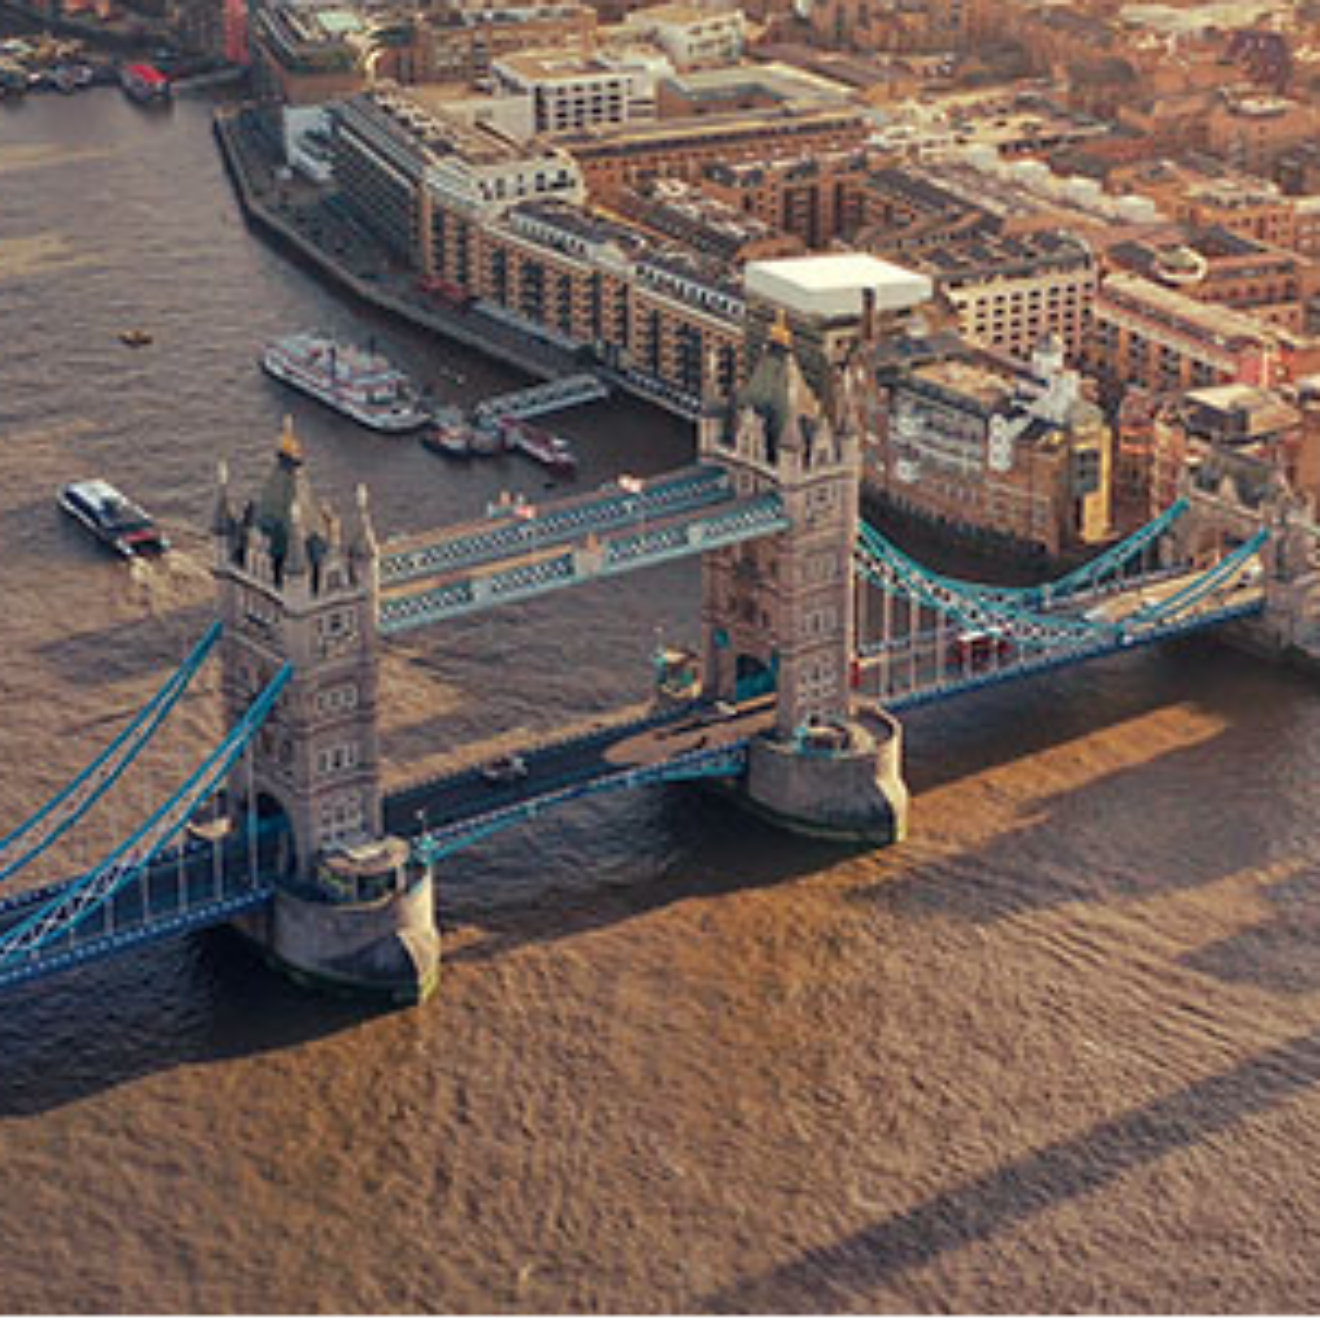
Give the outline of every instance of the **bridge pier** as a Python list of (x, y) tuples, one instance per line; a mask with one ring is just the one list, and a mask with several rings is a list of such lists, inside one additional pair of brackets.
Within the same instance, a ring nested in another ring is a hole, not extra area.
[(429, 869), (412, 875), (408, 846), (402, 840), (387, 838), (355, 854), (340, 854), (326, 861), (318, 890), (282, 889), (268, 909), (238, 920), (239, 930), (258, 945), (269, 961), (297, 982), (319, 988), (402, 1004), (416, 1004), (426, 999), (437, 986), (439, 970), (439, 940), (435, 925), (433, 878)]
[(818, 736), (789, 741), (768, 737), (755, 740), (749, 748), (748, 769), (743, 794), (747, 804), (754, 812), (796, 833), (843, 842), (883, 846), (903, 841), (907, 833), (909, 795), (902, 773), (902, 727), (898, 720), (878, 706), (858, 708), (853, 719), (823, 729)]

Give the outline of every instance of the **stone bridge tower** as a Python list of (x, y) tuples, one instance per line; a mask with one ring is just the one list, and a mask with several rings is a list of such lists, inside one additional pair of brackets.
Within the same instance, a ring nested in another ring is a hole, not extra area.
[(1175, 527), (1168, 554), (1173, 563), (1208, 564), (1265, 528), (1271, 536), (1260, 552), (1261, 582), (1265, 597), (1265, 611), (1256, 619), (1241, 621), (1224, 630), (1225, 640), (1235, 641), (1253, 652), (1274, 656), (1286, 656), (1313, 664), (1320, 663), (1320, 529), (1315, 520), (1312, 496), (1297, 493), (1275, 463), (1256, 456), (1217, 449), (1205, 454), (1197, 465), (1184, 473), (1180, 491), (1190, 502), (1189, 512)]
[(800, 369), (786, 323), (781, 319), (770, 334), (763, 353), (733, 409), (702, 419), (701, 456), (728, 469), (739, 497), (777, 492), (793, 527), (788, 533), (712, 552), (703, 557), (703, 661), (707, 695), (731, 700), (771, 689), (777, 692), (777, 731), (786, 737), (807, 726), (848, 718), (849, 684), (855, 637), (851, 563), (857, 525), (860, 461), (857, 435), (848, 427), (835, 429)]
[(887, 713), (855, 701), (851, 683), (856, 651), (853, 558), (857, 529), (861, 458), (859, 435), (843, 388), (837, 418), (831, 418), (804, 377), (786, 321), (779, 318), (746, 385), (731, 408), (708, 410), (700, 425), (700, 457), (727, 469), (740, 498), (776, 492), (792, 525), (779, 535), (710, 552), (703, 557), (702, 644), (705, 695), (738, 701), (762, 691), (775, 691), (774, 732), (753, 742), (745, 788), (752, 804), (798, 831), (890, 843), (905, 833), (907, 794), (901, 779), (901, 729)]
[(278, 857), (269, 863), (279, 891), (273, 909), (246, 927), (280, 960), (306, 976), (410, 999), (426, 994), (436, 974), (436, 942), (429, 876), (416, 873), (403, 841), (383, 838), (378, 712), (379, 672), (377, 547), (363, 487), (345, 533), (333, 511), (314, 496), (300, 443), (287, 422), (275, 459), (257, 496), (235, 514), (223, 466), (212, 529), (221, 619), (222, 688), (227, 723), (233, 724), (286, 660), (295, 672), (244, 761), (232, 773), (227, 797), (235, 827), (253, 811), (265, 821), (282, 821), (286, 828)]

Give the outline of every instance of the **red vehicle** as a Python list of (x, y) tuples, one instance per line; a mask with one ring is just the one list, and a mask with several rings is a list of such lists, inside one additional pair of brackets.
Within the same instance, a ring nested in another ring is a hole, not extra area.
[(169, 101), (171, 93), (169, 78), (153, 65), (146, 63), (133, 63), (123, 67), (120, 72), (121, 85), (126, 94), (135, 101), (146, 104)]
[(947, 648), (949, 662), (965, 669), (980, 670), (1002, 662), (1012, 656), (1015, 648), (1011, 638), (995, 630), (977, 630), (960, 633)]

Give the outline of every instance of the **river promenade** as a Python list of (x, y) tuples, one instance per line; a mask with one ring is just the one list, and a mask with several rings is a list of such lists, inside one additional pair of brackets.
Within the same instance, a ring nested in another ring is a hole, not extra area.
[[(364, 302), (424, 329), (458, 342), (542, 381), (582, 372), (584, 364), (574, 351), (480, 305), (459, 310), (441, 306), (419, 286), (417, 273), (401, 266), (351, 213), (334, 192), (292, 173), (283, 165), (277, 142), (252, 106), (242, 106), (218, 110), (214, 123), (216, 139), (240, 204), (250, 223), (285, 245), (329, 280)], [(694, 418), (696, 402), (673, 394), (633, 374), (590, 363), (590, 369), (608, 383), (642, 401), (682, 417)]]
[(478, 309), (451, 310), (438, 306), (418, 285), (415, 273), (398, 267), (375, 238), (344, 209), (336, 207), (334, 195), (284, 168), (268, 132), (250, 106), (218, 111), (215, 121), (216, 137), (242, 209), (250, 222), (285, 244), (327, 278), (370, 305), (491, 356), (540, 380), (554, 379), (582, 368), (571, 352), (500, 321)]

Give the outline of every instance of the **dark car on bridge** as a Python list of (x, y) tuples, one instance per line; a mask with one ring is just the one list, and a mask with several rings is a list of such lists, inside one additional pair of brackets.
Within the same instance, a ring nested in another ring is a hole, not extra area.
[(517, 755), (505, 755), (485, 764), (479, 768), (480, 777), (489, 784), (504, 785), (519, 782), (528, 775), (528, 767), (523, 758)]

